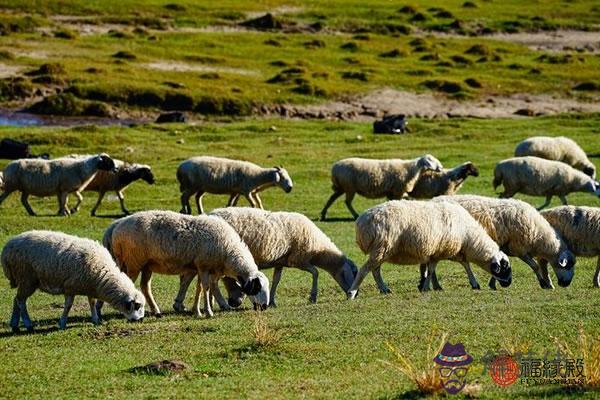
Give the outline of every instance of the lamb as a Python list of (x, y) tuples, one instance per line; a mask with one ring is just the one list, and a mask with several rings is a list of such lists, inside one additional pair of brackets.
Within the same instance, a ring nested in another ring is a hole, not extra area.
[[(294, 267), (311, 273), (313, 278), (309, 300), (313, 303), (317, 302), (318, 282), (318, 271), (316, 267), (322, 268), (330, 274), (346, 294), (356, 274), (356, 265), (340, 251), (337, 247), (312, 221), (302, 214), (291, 212), (271, 212), (257, 209), (233, 207), (214, 210), (210, 214), (218, 217), (229, 223), (247, 245), (260, 269), (275, 268), (270, 295), (270, 306), (276, 307), (276, 290), (281, 278), (283, 267)], [(174, 309), (181, 309), (187, 288), (194, 277), (189, 275), (185, 279), (181, 279), (180, 290), (175, 301)], [(230, 296), (230, 301), (238, 304), (242, 301)]]
[(189, 202), (189, 198), (194, 194), (199, 214), (203, 214), (203, 209), (201, 199), (204, 193), (223, 194), (231, 194), (227, 206), (236, 206), (240, 194), (244, 196), (253, 207), (263, 208), (262, 202), (257, 193), (272, 186), (280, 186), (287, 194), (293, 189), (293, 183), (287, 171), (283, 167), (264, 168), (249, 162), (224, 158), (202, 156), (191, 158), (181, 163), (177, 170), (177, 178), (180, 184), (182, 209), (180, 213), (191, 214), (191, 208)]
[(33, 325), (28, 314), (26, 300), (38, 289), (51, 294), (65, 294), (64, 310), (59, 322), (60, 329), (66, 328), (68, 314), (76, 295), (88, 296), (93, 323), (98, 325), (99, 319), (95, 309), (95, 298), (108, 302), (131, 322), (143, 319), (145, 302), (142, 293), (136, 289), (133, 283), (125, 274), (121, 273), (108, 251), (97, 242), (59, 232), (41, 230), (24, 232), (10, 239), (2, 250), (1, 258), (4, 274), (9, 281), (11, 288), (17, 288), (10, 325), (14, 333), (19, 332), (19, 322), (21, 318), (27, 330), (33, 332)]
[(576, 169), (580, 170), (595, 180), (596, 169), (583, 150), (576, 142), (569, 138), (563, 136), (555, 137), (538, 136), (528, 138), (517, 145), (515, 152), (515, 157), (534, 156), (550, 160), (560, 161), (569, 165)]
[(389, 159), (381, 160), (357, 158), (349, 158), (338, 161), (332, 166), (332, 188), (334, 192), (326, 203), (321, 213), (321, 221), (325, 221), (327, 210), (344, 192), (346, 196), (345, 202), (354, 219), (358, 218), (358, 214), (352, 205), (352, 200), (357, 193), (367, 198), (379, 198), (386, 197), (391, 200), (400, 198), (407, 193), (411, 192), (420, 176), (423, 172), (428, 170), (439, 171), (443, 168), (440, 162), (431, 155), (427, 154), (419, 158), (411, 160)]
[(452, 195), (458, 192), (464, 183), (468, 176), (479, 177), (479, 171), (472, 162), (466, 162), (452, 169), (445, 169), (440, 172), (426, 171), (422, 173), (413, 188), (408, 194), (409, 197), (417, 199), (429, 199), (437, 196), (446, 195)]
[(348, 295), (350, 299), (355, 298), (362, 280), (371, 271), (381, 293), (391, 293), (382, 278), (380, 269), (383, 262), (390, 262), (398, 264), (426, 264), (425, 277), (419, 285), (420, 290), (428, 290), (430, 280), (439, 261), (447, 259), (462, 262), (474, 262), (500, 281), (502, 287), (508, 287), (512, 280), (512, 273), (509, 259), (499, 248), (497, 244), (489, 237), (481, 225), (462, 207), (448, 202), (426, 202), (406, 200), (393, 200), (371, 208), (361, 215), (356, 222), (356, 240), (359, 247), (369, 258), (356, 276)]
[(204, 289), (205, 310), (208, 317), (213, 315), (211, 304), (211, 287), (215, 286), (215, 281), (225, 275), (240, 281), (243, 293), (254, 296), (255, 305), (265, 309), (269, 302), (269, 283), (265, 275), (259, 271), (249, 250), (232, 227), (223, 220), (214, 216), (205, 216), (193, 217), (169, 211), (147, 211), (137, 213), (116, 221), (106, 230), (104, 242), (120, 267), (134, 282), (141, 272), (141, 288), (152, 311), (158, 318), (162, 315), (152, 295), (151, 286), (152, 273), (178, 275), (196, 273), (200, 276), (195, 297), (194, 310), (196, 316), (201, 316), (199, 305), (200, 290)]
[(559, 161), (551, 161), (536, 157), (526, 156), (528, 157), (517, 157), (504, 160), (498, 163), (495, 168), (493, 185), (495, 190), (502, 183), (505, 189), (500, 198), (509, 198), (518, 192), (535, 196), (546, 196), (546, 202), (537, 209), (542, 209), (550, 204), (552, 196), (557, 195), (563, 204), (567, 205), (566, 195), (572, 192), (590, 192), (600, 197), (600, 184), (596, 181), (583, 173)]
[[(85, 187), (84, 191), (93, 191), (98, 192), (98, 199), (90, 214), (94, 217), (98, 208), (107, 191), (115, 191), (120, 202), (121, 210), (125, 215), (129, 215), (130, 213), (125, 206), (123, 192), (130, 184), (139, 179), (145, 180), (148, 184), (154, 184), (155, 180), (150, 166), (142, 164), (131, 164), (117, 159), (113, 159), (115, 164), (116, 172), (103, 171), (99, 171), (90, 183)], [(88, 156), (72, 155), (71, 158), (84, 158)]]
[(588, 257), (592, 257), (599, 256), (597, 262), (597, 267), (593, 279), (593, 287), (600, 287), (600, 208), (590, 207), (562, 206), (546, 210), (541, 212), (542, 216), (557, 230), (564, 239), (570, 248), (577, 256)]
[[(36, 216), (28, 201), (29, 195), (44, 196), (57, 195), (59, 204), (59, 215), (67, 216), (77, 211), (83, 199), (81, 193), (92, 180), (99, 170), (110, 171), (115, 171), (115, 163), (108, 155), (103, 153), (82, 159), (63, 158), (54, 160), (34, 159), (24, 159), (16, 160), (8, 164), (4, 170), (4, 191), (0, 197), (0, 204), (14, 191), (21, 191), (21, 201), (29, 215)], [(67, 207), (67, 197), (69, 193), (74, 193), (78, 200), (74, 208), (70, 210)]]
[[(507, 255), (518, 257), (534, 271), (542, 288), (552, 289), (553, 285), (548, 273), (547, 262), (551, 263), (561, 287), (569, 286), (573, 278), (576, 259), (574, 254), (570, 250), (568, 245), (558, 232), (529, 204), (515, 199), (498, 199), (473, 195), (438, 196), (434, 201), (455, 203), (466, 209), (472, 217), (480, 223), (489, 235)], [(468, 263), (464, 263), (472, 289), (479, 289), (479, 285), (472, 273)], [(435, 289), (441, 289), (436, 276), (432, 276), (432, 282)], [(495, 279), (491, 278), (489, 284), (490, 288), (495, 289)], [(545, 260), (544, 264), (540, 266), (534, 258)]]

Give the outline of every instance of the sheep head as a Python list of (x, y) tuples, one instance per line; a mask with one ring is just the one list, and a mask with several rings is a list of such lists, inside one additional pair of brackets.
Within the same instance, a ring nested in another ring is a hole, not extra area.
[(489, 265), (490, 272), (494, 278), (498, 280), (498, 281), (502, 287), (508, 287), (512, 282), (512, 271), (509, 258), (504, 252), (500, 251), (500, 252), (493, 256)]
[(424, 170), (432, 170), (437, 172), (441, 171), (443, 167), (440, 161), (433, 156), (429, 154), (427, 154), (419, 158), (417, 162), (417, 166)]
[(286, 169), (282, 167), (274, 167), (275, 171), (274, 178), (274, 182), (279, 186), (287, 193), (291, 192), (293, 187), (293, 183), (291, 178)]

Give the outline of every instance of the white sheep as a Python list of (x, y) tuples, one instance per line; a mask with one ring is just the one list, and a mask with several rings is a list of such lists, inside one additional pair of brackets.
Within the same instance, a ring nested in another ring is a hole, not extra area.
[(327, 211), (337, 198), (346, 194), (345, 204), (355, 219), (359, 217), (352, 205), (352, 200), (356, 194), (369, 198), (376, 198), (401, 199), (406, 193), (411, 192), (421, 173), (428, 170), (440, 171), (443, 167), (439, 161), (431, 155), (427, 154), (419, 158), (411, 160), (391, 159), (382, 160), (358, 158), (349, 158), (338, 161), (332, 166), (332, 188), (334, 192), (326, 203), (321, 213), (321, 221), (325, 221)]
[(28, 314), (26, 300), (38, 289), (51, 294), (65, 294), (64, 310), (59, 322), (60, 329), (66, 328), (68, 314), (76, 295), (88, 295), (93, 323), (99, 323), (99, 317), (96, 313), (95, 299), (108, 302), (131, 321), (141, 320), (144, 316), (144, 298), (141, 292), (136, 289), (133, 283), (116, 265), (108, 251), (97, 242), (59, 232), (47, 231), (28, 231), (14, 237), (7, 242), (2, 251), (1, 258), (4, 274), (10, 282), (11, 288), (17, 288), (10, 325), (14, 333), (19, 332), (19, 320), (22, 319), (27, 331), (33, 331), (33, 325)]
[[(149, 184), (154, 184), (155, 180), (150, 166), (144, 164), (128, 163), (114, 158), (116, 172), (99, 170), (90, 183), (85, 187), (84, 191), (93, 191), (98, 192), (98, 199), (90, 214), (95, 217), (97, 209), (100, 205), (103, 198), (107, 192), (114, 190), (119, 200), (122, 212), (127, 215), (131, 213), (125, 207), (123, 191), (132, 183), (137, 180), (141, 179), (145, 181)], [(80, 155), (72, 155), (71, 158), (84, 158), (90, 156)]]
[(413, 188), (408, 194), (409, 197), (417, 199), (430, 199), (437, 196), (446, 195), (452, 195), (458, 192), (464, 183), (468, 176), (479, 177), (479, 172), (472, 162), (466, 162), (452, 169), (445, 169), (439, 172), (433, 171), (424, 171), (419, 177)]
[(196, 273), (200, 276), (195, 297), (194, 311), (197, 316), (201, 316), (199, 305), (200, 291), (204, 290), (205, 310), (208, 316), (212, 316), (211, 299), (211, 288), (214, 288), (216, 280), (224, 276), (228, 276), (239, 281), (244, 293), (253, 296), (258, 307), (265, 308), (269, 302), (269, 282), (265, 275), (259, 271), (246, 245), (232, 227), (223, 220), (214, 216), (189, 216), (167, 211), (146, 211), (137, 213), (114, 222), (106, 231), (104, 241), (121, 269), (134, 281), (141, 272), (141, 288), (152, 311), (157, 316), (161, 316), (160, 310), (153, 297), (151, 289), (151, 281), (152, 273), (178, 275)]
[[(36, 215), (29, 204), (28, 199), (29, 195), (40, 196), (46, 196), (57, 195), (59, 204), (58, 215), (68, 215), (77, 211), (83, 199), (81, 193), (99, 170), (111, 171), (115, 169), (114, 161), (106, 154), (99, 154), (82, 159), (63, 158), (54, 160), (34, 159), (24, 159), (16, 160), (8, 164), (4, 170), (4, 191), (0, 198), (0, 205), (13, 191), (20, 191), (22, 204), (30, 215)], [(67, 198), (69, 193), (74, 193), (78, 200), (74, 208), (70, 210), (67, 207)]]
[(560, 161), (582, 171), (591, 178), (595, 179), (596, 170), (595, 166), (588, 158), (584, 151), (576, 142), (569, 138), (563, 136), (555, 137), (538, 136), (528, 138), (517, 145), (515, 152), (515, 157), (534, 156), (550, 160)]
[[(576, 259), (566, 243), (558, 232), (529, 204), (515, 199), (501, 199), (472, 195), (439, 196), (433, 201), (442, 201), (455, 203), (466, 209), (472, 217), (480, 223), (489, 235), (507, 255), (518, 257), (534, 271), (542, 288), (554, 288), (548, 273), (547, 262), (551, 263), (561, 287), (567, 287), (572, 281)], [(472, 288), (479, 290), (479, 286), (468, 264), (464, 263)], [(434, 274), (432, 281), (434, 288), (441, 289)], [(490, 288), (495, 289), (495, 280), (492, 276), (489, 283)], [(546, 263), (541, 266), (534, 259), (544, 259)]]
[[(566, 242), (571, 250), (578, 256), (587, 257), (598, 257), (596, 270), (593, 279), (593, 287), (600, 287), (600, 208), (579, 206), (561, 206), (546, 210), (541, 212), (542, 216), (557, 230)], [(541, 260), (542, 264), (546, 260)]]
[(405, 200), (394, 200), (375, 206), (361, 215), (356, 222), (356, 240), (359, 248), (370, 257), (359, 271), (348, 294), (349, 299), (354, 298), (364, 277), (371, 271), (381, 293), (391, 293), (382, 278), (380, 268), (384, 262), (399, 264), (426, 264), (425, 277), (419, 285), (420, 290), (428, 290), (430, 280), (435, 271), (437, 263), (441, 260), (452, 260), (460, 262), (474, 262), (500, 281), (503, 287), (509, 286), (513, 278), (509, 258), (500, 250), (498, 245), (490, 238), (480, 224), (462, 207), (448, 202), (428, 202)]
[(546, 196), (546, 202), (537, 209), (542, 209), (550, 204), (552, 196), (557, 195), (563, 204), (567, 204), (566, 195), (572, 192), (590, 192), (600, 197), (600, 184), (582, 172), (562, 162), (548, 160), (537, 157), (526, 156), (507, 159), (499, 162), (495, 168), (493, 185), (495, 190), (501, 183), (504, 187), (504, 191), (499, 197), (508, 198), (520, 193), (536, 196)]
[[(271, 212), (258, 209), (233, 207), (214, 210), (209, 214), (221, 218), (231, 225), (239, 234), (242, 240), (247, 244), (254, 259), (260, 269), (275, 268), (270, 295), (270, 306), (276, 306), (276, 290), (280, 280), (283, 267), (294, 267), (311, 273), (313, 279), (309, 300), (313, 303), (317, 302), (318, 284), (318, 271), (316, 267), (322, 268), (330, 274), (346, 294), (353, 281), (356, 271), (356, 265), (341, 252), (338, 248), (312, 221), (302, 214), (291, 212)], [(180, 290), (175, 301), (174, 309), (178, 310), (183, 309), (181, 305), (185, 298), (186, 290), (194, 276), (188, 276), (180, 281)], [(230, 303), (238, 304), (242, 302), (230, 294)]]
[(203, 214), (203, 209), (201, 199), (204, 193), (223, 194), (229, 194), (230, 196), (227, 206), (236, 206), (240, 194), (244, 196), (253, 207), (263, 208), (262, 202), (257, 193), (272, 186), (279, 186), (288, 194), (292, 189), (293, 183), (287, 171), (282, 167), (264, 168), (249, 162), (224, 158), (203, 156), (191, 158), (181, 163), (177, 170), (177, 178), (180, 184), (182, 213), (191, 214), (189, 199), (194, 193), (199, 214)]

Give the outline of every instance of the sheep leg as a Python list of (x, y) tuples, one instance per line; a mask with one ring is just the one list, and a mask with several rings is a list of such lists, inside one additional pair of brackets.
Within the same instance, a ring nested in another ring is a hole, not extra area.
[(6, 191), (1, 194), (3, 195), (0, 195), (0, 205), (10, 194), (14, 191)]
[(121, 209), (122, 211), (125, 215), (129, 215), (131, 214), (127, 208), (125, 206), (124, 200), (124, 196), (123, 192), (119, 190), (120, 191), (116, 191), (117, 196), (120, 202)]
[(152, 312), (157, 318), (161, 318), (162, 316), (161, 312), (158, 306), (153, 297), (151, 289), (151, 285), (152, 271), (148, 268), (144, 268), (142, 271), (141, 282), (140, 284), (142, 292), (144, 295), (150, 307)]
[(63, 313), (59, 321), (59, 328), (63, 330), (66, 329), (67, 324), (68, 314), (70, 311), (74, 301), (74, 295), (65, 295), (65, 300)]
[(68, 193), (64, 192), (62, 192), (58, 194), (59, 208), (58, 215), (66, 216), (70, 215), (70, 213), (67, 207), (67, 201)]
[(200, 309), (200, 294), (202, 291), (202, 280), (200, 276), (202, 272), (198, 270), (198, 276), (196, 290), (193, 307), (193, 311), (195, 316), (199, 318), (202, 317), (202, 313)]
[(330, 196), (321, 212), (321, 215), (320, 219), (321, 221), (325, 221), (327, 212), (330, 207), (338, 198), (344, 194), (344, 192), (338, 192), (336, 191)]
[(263, 206), (262, 202), (257, 192), (252, 192), (251, 191), (250, 196), (252, 196), (260, 209), (264, 209)]
[(551, 202), (552, 195), (547, 195), (546, 198), (545, 203), (541, 205), (541, 206), (537, 208), (538, 211), (541, 210), (549, 205)]
[(352, 285), (347, 294), (347, 299), (355, 299), (358, 293), (359, 287), (366, 276), (370, 271), (380, 267), (382, 263), (375, 259), (370, 257), (360, 270), (358, 272), (352, 284)]
[(80, 192), (76, 191), (77, 192), (74, 192), (75, 197), (76, 195), (77, 201), (74, 208), (70, 209), (70, 213), (72, 214), (76, 213), (79, 209), (83, 199), (83, 197)]
[(313, 266), (309, 264), (306, 264), (301, 267), (301, 269), (312, 274), (312, 285), (309, 300), (313, 304), (317, 302), (318, 290), (318, 269)]
[(28, 332), (32, 332), (33, 330), (33, 325), (29, 316), (26, 304), (26, 299), (23, 300), (19, 299), (17, 300), (20, 312), (20, 316), (23, 321), (23, 323)]
[(600, 256), (597, 261), (597, 268), (594, 275), (593, 282), (593, 286), (597, 288), (600, 287)]
[(435, 269), (438, 263), (434, 262), (430, 262), (426, 264), (426, 273), (425, 280), (423, 284), (423, 291), (429, 291), (431, 286), (430, 284), (432, 280), (432, 277), (435, 273)]
[(10, 322), (10, 325), (13, 333), (17, 333), (19, 332), (20, 310), (19, 304), (17, 298), (18, 297), (15, 297), (13, 303), (13, 309)]
[(277, 307), (276, 300), (276, 294), (277, 286), (278, 286), (282, 275), (283, 267), (275, 267), (274, 270), (271, 289), (270, 290), (270, 299), (269, 306), (272, 307), (276, 308)]
[(346, 196), (345, 203), (347, 207), (352, 214), (355, 220), (356, 219), (357, 219), (359, 215), (353, 207), (352, 204), (353, 199), (355, 195), (355, 193), (346, 193)]
[(208, 318), (213, 317), (214, 315), (211, 304), (212, 300), (211, 289), (210, 291), (212, 278), (207, 270), (202, 273), (202, 286), (204, 297), (204, 310)]
[(103, 191), (99, 192), (97, 201), (91, 211), (91, 216), (95, 216), (96, 214), (96, 212), (102, 200), (105, 195), (105, 192), (101, 192)]
[[(199, 191), (195, 194), (195, 200), (198, 211), (199, 214), (203, 214), (203, 210), (202, 203), (201, 199), (204, 193), (205, 192)], [(191, 208), (190, 210), (190, 215), (191, 213)]]
[(257, 205), (254, 199), (250, 193), (246, 193), (248, 194), (244, 194), (244, 196), (253, 208), (257, 208)]
[(548, 273), (547, 265), (547, 261), (541, 259), (539, 266), (534, 259), (527, 255), (520, 257), (519, 258), (529, 266), (534, 272), (539, 282), (541, 288), (546, 289), (554, 289), (552, 282)]
[(563, 205), (568, 205), (567, 200), (565, 195), (560, 195), (558, 196), (561, 201)]
[(181, 201), (182, 207), (180, 213), (185, 214), (191, 214), (191, 207), (189, 201), (189, 199), (194, 192), (191, 192), (190, 190), (186, 190), (182, 193), (181, 197)]
[(211, 283), (211, 288), (210, 288), (212, 295), (217, 302), (217, 303), (222, 311), (229, 311), (232, 309), (229, 305), (227, 301), (223, 296), (219, 288), (218, 281), (219, 280), (214, 279)]
[(88, 297), (88, 301), (90, 308), (92, 322), (95, 326), (100, 324), (100, 317), (96, 307), (96, 299), (91, 297)]
[(180, 275), (180, 284), (178, 293), (174, 301), (173, 309), (178, 312), (185, 312), (184, 300), (185, 302), (185, 296), (190, 285), (197, 273), (195, 272), (191, 274), (186, 274)]
[(32, 209), (28, 201), (28, 194), (24, 192), (21, 195), (21, 202), (24, 207), (30, 216), (36, 216), (36, 214)]
[(480, 290), (480, 286), (468, 262), (461, 262), (464, 268), (469, 280), (470, 285), (473, 290)]
[[(422, 292), (423, 291), (425, 290), (424, 284), (426, 283), (427, 273), (427, 268), (426, 264), (420, 264), (420, 281), (418, 285), (418, 290)], [(427, 288), (428, 291), (431, 288)]]
[(228, 202), (227, 207), (235, 206), (237, 203), (239, 199), (239, 194), (231, 194)]
[(372, 270), (372, 274), (377, 285), (381, 294), (388, 294), (392, 293), (392, 292), (386, 284), (383, 279), (381, 273), (381, 266), (377, 267)]
[(439, 291), (443, 290), (443, 289), (439, 283), (437, 276), (437, 274), (434, 269), (434, 271), (431, 274), (431, 279), (432, 285), (434, 290)]

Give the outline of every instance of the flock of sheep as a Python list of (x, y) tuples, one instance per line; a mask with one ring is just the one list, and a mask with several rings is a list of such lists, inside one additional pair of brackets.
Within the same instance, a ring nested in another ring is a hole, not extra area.
[[(533, 137), (517, 145), (515, 157), (498, 163), (494, 172), (494, 188), (502, 184), (505, 190), (498, 198), (456, 194), (468, 176), (478, 176), (478, 170), (470, 161), (448, 170), (431, 154), (412, 160), (375, 160), (352, 158), (337, 161), (332, 168), (332, 191), (320, 215), (325, 220), (328, 208), (342, 195), (356, 222), (356, 242), (368, 259), (360, 270), (312, 221), (300, 213), (264, 211), (258, 192), (275, 185), (290, 193), (294, 184), (283, 167), (263, 168), (248, 162), (212, 157), (194, 157), (182, 162), (176, 171), (181, 193), (181, 212), (143, 211), (114, 221), (105, 232), (102, 245), (91, 240), (51, 231), (27, 231), (10, 239), (2, 250), (1, 263), (12, 288), (17, 288), (10, 325), (18, 333), (21, 319), (27, 331), (34, 329), (25, 302), (36, 290), (65, 295), (64, 311), (58, 326), (65, 328), (75, 294), (88, 296), (93, 323), (100, 322), (102, 305), (106, 301), (132, 321), (143, 319), (146, 301), (155, 316), (162, 314), (151, 292), (152, 273), (180, 275), (180, 287), (172, 308), (184, 312), (184, 299), (191, 281), (198, 276), (193, 308), (194, 315), (212, 316), (213, 297), (223, 311), (240, 306), (247, 295), (258, 310), (276, 306), (276, 291), (284, 267), (295, 267), (313, 275), (309, 301), (317, 302), (319, 268), (328, 272), (350, 299), (354, 299), (365, 276), (371, 272), (381, 293), (391, 293), (380, 272), (382, 263), (420, 264), (421, 276), (418, 290), (441, 289), (435, 270), (440, 260), (453, 260), (463, 264), (472, 288), (480, 287), (469, 265), (473, 262), (491, 275), (489, 286), (495, 289), (496, 280), (505, 288), (513, 282), (509, 256), (518, 257), (531, 267), (542, 288), (554, 288), (547, 267), (551, 265), (560, 286), (570, 285), (577, 256), (591, 257), (600, 255), (600, 208), (566, 206), (566, 194), (576, 191), (590, 192), (600, 196), (600, 187), (595, 178), (595, 168), (578, 145), (568, 138)], [(88, 156), (70, 156), (53, 160), (22, 159), (9, 163), (0, 176), (0, 204), (13, 192), (21, 191), (21, 202), (30, 215), (35, 215), (28, 202), (28, 196), (57, 196), (60, 216), (78, 211), (84, 189), (100, 192), (92, 212), (94, 216), (106, 191), (116, 191), (124, 214), (129, 214), (124, 204), (123, 189), (138, 178), (152, 184), (155, 179), (148, 165), (128, 164), (101, 154)], [(243, 195), (254, 208), (227, 207), (193, 217), (189, 199), (194, 195), (199, 214), (203, 214), (202, 197), (206, 193), (230, 195), (227, 206), (234, 206)], [(565, 205), (541, 212), (524, 202), (506, 198), (518, 193), (546, 196), (545, 208), (556, 194)], [(390, 200), (359, 214), (351, 204), (356, 194), (369, 198), (385, 198)], [(74, 192), (78, 203), (69, 210), (66, 197)], [(261, 269), (275, 268), (271, 285)], [(593, 283), (600, 287), (600, 256)], [(228, 298), (220, 292), (218, 282), (222, 279)], [(141, 274), (141, 293), (133, 284)]]

